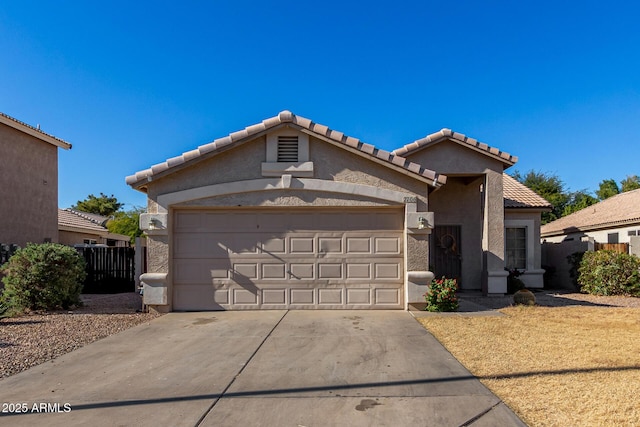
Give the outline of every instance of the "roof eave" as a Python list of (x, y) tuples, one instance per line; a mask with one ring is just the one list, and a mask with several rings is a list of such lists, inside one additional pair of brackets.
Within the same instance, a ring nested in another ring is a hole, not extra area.
[(515, 207), (505, 206), (504, 209), (513, 210), (525, 210), (529, 212), (551, 212), (553, 208), (547, 207), (527, 206)]
[[(363, 157), (418, 179), (436, 188), (440, 187), (446, 183), (446, 176), (421, 167), (396, 154), (381, 150), (322, 125), (316, 124), (310, 120), (287, 111), (283, 111), (276, 116), (265, 120), (260, 123), (253, 125), (190, 151), (127, 177), (125, 182), (136, 190), (146, 193), (149, 182), (163, 177), (205, 160), (274, 131), (283, 127), (291, 127)], [(365, 146), (372, 149), (370, 154), (360, 148)], [(315, 129), (323, 130), (325, 134), (319, 132)]]
[(0, 123), (4, 124), (26, 134), (34, 137), (42, 141), (63, 149), (71, 149), (73, 145), (52, 135), (46, 133), (36, 128), (0, 112)]
[(572, 233), (580, 232), (599, 231), (614, 228), (633, 225), (636, 224), (640, 225), (640, 218), (634, 218), (632, 219), (602, 223), (583, 226), (577, 227), (574, 226), (558, 230), (554, 230), (546, 232), (541, 232), (541, 237), (548, 237), (564, 235)]
[(401, 147), (392, 152), (402, 156), (407, 156), (437, 144), (445, 140), (449, 140), (462, 146), (473, 150), (479, 153), (501, 161), (506, 169), (516, 164), (519, 157), (507, 153), (459, 133), (445, 128), (440, 131)]

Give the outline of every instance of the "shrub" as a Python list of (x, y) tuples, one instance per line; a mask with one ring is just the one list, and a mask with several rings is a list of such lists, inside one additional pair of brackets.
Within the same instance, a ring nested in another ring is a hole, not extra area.
[(427, 304), (426, 310), (434, 312), (455, 311), (458, 309), (458, 300), (456, 294), (457, 288), (458, 288), (456, 279), (448, 279), (443, 277), (440, 279), (436, 279), (432, 280), (429, 289), (425, 295), (424, 294)]
[(513, 294), (518, 291), (525, 288), (525, 283), (518, 277), (524, 273), (524, 271), (520, 271), (517, 269), (512, 269), (504, 268), (509, 273), (507, 277), (507, 294)]
[(85, 270), (85, 261), (73, 248), (58, 244), (50, 243), (43, 244), (28, 244), (24, 249), (19, 249), (0, 270), (7, 276), (2, 279), (5, 287), (0, 304), (6, 306), (9, 311), (15, 314), (29, 310), (49, 310), (62, 308), (67, 310), (71, 305), (80, 305), (80, 295), (82, 288), (82, 283), (86, 275)]
[(570, 265), (569, 275), (572, 280), (572, 283), (576, 289), (580, 290), (580, 286), (578, 282), (578, 277), (579, 275), (578, 271), (583, 257), (586, 252), (576, 252), (566, 257), (567, 261)]
[(640, 259), (635, 256), (623, 253), (619, 253), (608, 250), (601, 250), (594, 252), (586, 252), (582, 258), (578, 272), (578, 283), (582, 292), (598, 295), (640, 295)]
[(524, 288), (514, 293), (514, 297), (513, 297), (515, 305), (524, 305), (531, 306), (536, 304), (536, 300), (535, 296), (532, 292)]

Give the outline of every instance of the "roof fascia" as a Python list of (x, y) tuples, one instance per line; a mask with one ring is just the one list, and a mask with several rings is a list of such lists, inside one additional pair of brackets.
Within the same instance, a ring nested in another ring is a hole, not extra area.
[(436, 179), (430, 179), (381, 158), (371, 155), (358, 149), (332, 139), (296, 124), (291, 124), (302, 132), (328, 143), (357, 155), (361, 157), (379, 164), (401, 173), (405, 175), (419, 180), (437, 188), (441, 187), (444, 183), (438, 181), (438, 176), (444, 177), (445, 183), (447, 178), (442, 175), (436, 175)]
[[(504, 170), (516, 164), (518, 159), (516, 156), (509, 155), (509, 160), (499, 154), (504, 153), (496, 148), (483, 143), (480, 143), (474, 139), (465, 136), (447, 129), (446, 131), (451, 133), (451, 135), (443, 134), (434, 139), (419, 145), (417, 141), (394, 150), (393, 153), (398, 152), (399, 155), (404, 156), (410, 155), (427, 148), (432, 147), (446, 140), (456, 143), (462, 147), (467, 148), (491, 158), (498, 160), (504, 164)], [(461, 138), (472, 141), (480, 146), (473, 145), (457, 138), (455, 135), (460, 135)], [(411, 148), (407, 148), (415, 143), (418, 146)], [(492, 150), (496, 151), (495, 153), (486, 150)], [(432, 135), (430, 135), (425, 138), (429, 138)], [(446, 130), (443, 129), (440, 133)]]
[[(249, 142), (265, 135), (283, 128), (290, 128), (305, 133), (323, 141), (351, 152), (369, 160), (385, 166), (401, 173), (419, 180), (437, 188), (441, 187), (446, 181), (446, 176), (436, 174), (435, 180), (428, 178), (398, 165), (394, 164), (387, 160), (382, 159), (341, 142), (335, 140), (297, 123), (286, 121), (266, 128), (258, 132), (252, 133), (233, 142), (192, 158), (188, 160), (184, 161), (184, 155), (191, 152), (188, 152), (159, 164), (167, 163), (169, 167), (163, 171), (155, 172), (150, 176), (148, 175), (138, 182), (133, 184), (133, 188), (145, 192), (147, 184), (152, 181), (163, 177), (191, 166)], [(208, 144), (191, 151), (199, 151)], [(404, 157), (396, 155), (399, 159)], [(171, 165), (172, 162), (177, 164)]]
[(623, 227), (627, 226), (631, 226), (635, 224), (640, 225), (640, 218), (634, 218), (634, 219), (612, 222), (589, 225), (588, 226), (576, 227), (572, 226), (567, 228), (552, 231), (541, 234), (542, 237), (549, 237), (563, 235), (570, 233), (580, 232), (599, 231), (615, 228)]
[(6, 115), (0, 113), (0, 123), (4, 124), (23, 133), (36, 138), (42, 141), (63, 149), (72, 149), (72, 144), (55, 137), (44, 132), (25, 123), (23, 123)]

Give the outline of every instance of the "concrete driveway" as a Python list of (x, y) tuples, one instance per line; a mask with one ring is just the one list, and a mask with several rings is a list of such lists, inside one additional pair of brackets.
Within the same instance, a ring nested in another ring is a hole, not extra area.
[[(407, 311), (237, 311), (222, 312), (172, 313), (89, 345), (54, 360), (0, 381), (0, 425), (25, 426), (67, 426), (71, 425), (112, 426), (325, 426), (329, 425), (376, 426), (432, 425), (437, 426), (523, 426), (522, 422), (444, 349)], [(26, 409), (27, 414), (8, 414), (18, 409)]]

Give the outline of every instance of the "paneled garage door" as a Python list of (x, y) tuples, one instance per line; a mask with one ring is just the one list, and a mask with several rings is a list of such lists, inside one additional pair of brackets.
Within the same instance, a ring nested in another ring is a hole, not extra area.
[(195, 210), (175, 210), (173, 228), (173, 309), (179, 310), (349, 308), (403, 309), (404, 256), (403, 251), (403, 213), (401, 209), (333, 210), (278, 209), (240, 210), (229, 211)]

